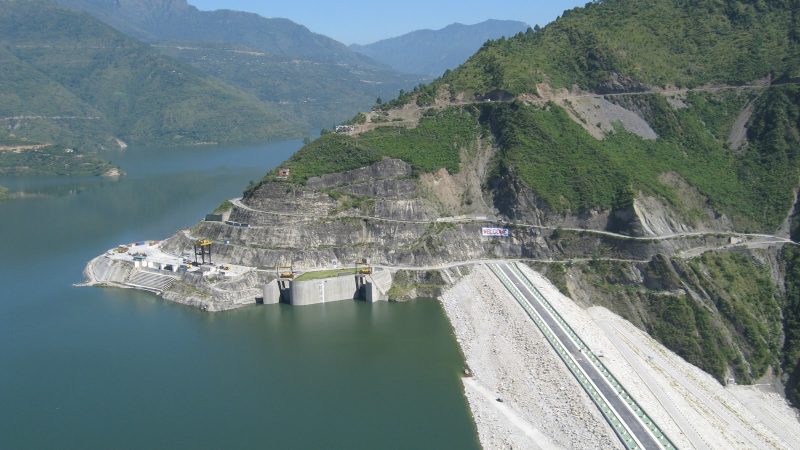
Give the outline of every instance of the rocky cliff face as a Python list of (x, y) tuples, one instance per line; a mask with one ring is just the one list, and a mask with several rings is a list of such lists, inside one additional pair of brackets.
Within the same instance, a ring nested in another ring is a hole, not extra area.
[[(625, 222), (624, 233), (633, 234), (631, 222), (643, 230), (645, 222), (653, 233), (653, 219), (633, 208), (623, 211), (592, 211), (579, 215), (556, 214), (543, 205), (530, 190), (515, 182), (483, 192), (478, 188), (486, 183), (486, 173), (475, 173), (475, 165), (485, 165), (485, 155), (478, 154), (465, 161), (459, 174), (454, 176), (446, 172), (414, 177), (411, 166), (400, 160), (387, 158), (368, 167), (309, 179), (305, 185), (276, 180), (263, 183), (233, 207), (229, 220), (250, 224), (246, 229), (215, 222), (202, 222), (193, 229), (191, 237), (211, 238), (215, 243), (215, 254), (235, 264), (263, 267), (290, 264), (309, 269), (330, 266), (334, 262), (348, 263), (367, 256), (374, 264), (398, 266), (436, 266), (451, 262), (495, 258), (517, 258), (547, 260), (567, 260), (575, 258), (600, 257), (636, 260), (646, 260), (660, 253), (672, 253), (702, 246), (723, 245), (729, 241), (727, 236), (683, 236), (679, 239), (628, 239), (624, 235), (607, 232), (615, 222)], [(178, 234), (168, 241), (167, 248), (176, 253), (189, 249), (193, 241), (184, 234)], [(481, 236), (481, 227), (502, 226), (512, 229), (510, 238), (486, 238)], [(463, 193), (478, 189), (468, 202)], [(692, 229), (675, 223), (675, 231)], [(482, 152), (492, 152), (491, 148), (484, 146)]]

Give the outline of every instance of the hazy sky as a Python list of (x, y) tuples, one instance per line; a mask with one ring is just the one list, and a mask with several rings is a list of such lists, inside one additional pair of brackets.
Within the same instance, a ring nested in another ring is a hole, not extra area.
[(254, 12), (267, 17), (283, 17), (304, 25), (315, 32), (327, 35), (346, 44), (358, 43), (363, 44), (425, 28), (438, 29), (454, 22), (469, 24), (477, 23), (487, 19), (507, 19), (523, 21), (531, 25), (543, 25), (553, 20), (566, 9), (584, 5), (588, 0), (579, 1), (567, 0), (429, 0), (344, 0), (340, 1), (302, 0), (261, 1), (256, 0), (187, 0), (201, 10), (230, 9)]

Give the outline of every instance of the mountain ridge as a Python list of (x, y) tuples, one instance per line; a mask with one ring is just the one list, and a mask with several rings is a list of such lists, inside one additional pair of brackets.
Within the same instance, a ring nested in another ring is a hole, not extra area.
[(329, 37), (310, 31), (307, 27), (284, 18), (267, 18), (254, 13), (224, 9), (202, 11), (183, 0), (121, 0), (56, 0), (62, 5), (90, 13), (122, 31), (149, 42), (170, 41), (186, 41), (240, 44), (256, 50), (270, 52), (278, 56), (307, 57), (343, 63), (371, 66), (374, 62), (350, 50), (343, 44)]
[(445, 70), (454, 68), (462, 63), (488, 40), (495, 39), (505, 36), (509, 37), (530, 27), (526, 23), (518, 21), (490, 19), (473, 25), (454, 23), (437, 30), (426, 29), (413, 31), (396, 37), (384, 39), (365, 45), (352, 44), (350, 48), (391, 66), (397, 70), (408, 73), (420, 73), (432, 76), (440, 76)]

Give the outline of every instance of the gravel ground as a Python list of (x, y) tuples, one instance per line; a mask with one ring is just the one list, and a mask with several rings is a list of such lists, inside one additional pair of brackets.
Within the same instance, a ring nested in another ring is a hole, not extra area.
[(442, 301), (473, 375), (471, 379), (465, 381), (465, 392), (473, 412), (482, 445), (486, 448), (531, 448), (608, 449), (621, 448), (618, 440), (588, 397), (530, 319), (497, 279), (485, 266), (479, 266), (474, 272), (463, 279), (442, 296)]
[[(463, 380), (483, 448), (526, 448), (530, 449), (575, 448), (622, 448), (616, 437), (528, 316), (487, 267), (481, 265), (444, 294), (441, 299), (474, 377)], [(724, 387), (709, 375), (688, 363), (624, 319), (602, 307), (583, 309), (562, 294), (542, 276), (527, 267), (522, 267), (545, 297), (601, 359), (609, 369), (679, 448), (718, 449), (800, 449), (800, 422), (797, 411), (791, 408), (780, 395), (753, 387), (736, 386)]]

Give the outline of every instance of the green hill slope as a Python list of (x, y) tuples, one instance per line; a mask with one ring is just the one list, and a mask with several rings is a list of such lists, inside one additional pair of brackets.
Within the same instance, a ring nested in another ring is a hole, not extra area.
[(173, 60), (118, 32), (85, 14), (73, 12), (44, 1), (2, 1), (0, 11), (0, 56), (10, 64), (0, 69), (1, 96), (12, 101), (2, 103), (4, 119), (17, 122), (14, 133), (38, 140), (68, 145), (105, 146), (115, 137), (130, 143), (143, 144), (153, 143), (186, 144), (205, 142), (237, 142), (300, 134), (275, 112), (253, 97)]
[(286, 57), (311, 58), (345, 64), (375, 65), (373, 61), (351, 50), (343, 44), (326, 36), (311, 32), (306, 27), (283, 18), (266, 18), (253, 13), (223, 9), (212, 11), (201, 11), (184, 0), (56, 0), (62, 5), (85, 11), (125, 33), (147, 42), (158, 42), (171, 41), (237, 44), (252, 49)]
[(766, 1), (608, 0), (565, 12), (561, 18), (538, 32), (530, 31), (514, 38), (490, 43), (461, 67), (441, 80), (457, 91), (485, 94), (494, 90), (503, 90), (516, 94), (533, 91), (537, 83), (547, 83), (556, 88), (576, 86), (596, 92), (638, 90), (648, 86), (693, 87), (708, 83), (742, 84), (768, 76), (778, 79), (793, 77), (798, 67), (796, 5), (788, 1)]

